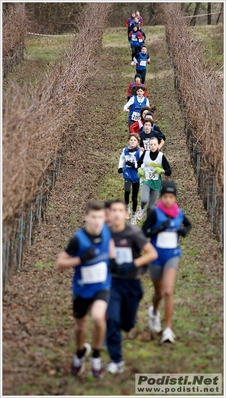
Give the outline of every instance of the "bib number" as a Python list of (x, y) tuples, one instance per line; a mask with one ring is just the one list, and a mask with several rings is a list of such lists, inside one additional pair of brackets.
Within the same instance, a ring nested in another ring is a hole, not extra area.
[(140, 62), (140, 66), (146, 66), (146, 60), (141, 60)]
[(131, 118), (132, 120), (136, 121), (140, 119), (140, 112), (133, 112)]
[(89, 266), (85, 266), (81, 267), (81, 274), (82, 280), (84, 284), (98, 283), (105, 282), (107, 278), (107, 266), (106, 262), (100, 262), (100, 263), (93, 265)]
[(145, 178), (148, 180), (157, 180), (158, 178), (158, 174), (154, 173), (154, 170), (152, 169), (149, 169), (145, 170)]
[(157, 235), (156, 246), (160, 248), (167, 249), (175, 249), (178, 245), (178, 237), (176, 232), (170, 232), (164, 231), (166, 232), (161, 232)]
[(133, 260), (132, 249), (128, 247), (117, 247), (115, 248), (116, 252), (116, 262), (120, 265), (124, 263), (131, 263)]

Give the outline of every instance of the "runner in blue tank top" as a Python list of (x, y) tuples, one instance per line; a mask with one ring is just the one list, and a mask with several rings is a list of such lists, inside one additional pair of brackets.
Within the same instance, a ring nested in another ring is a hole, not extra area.
[(132, 96), (128, 102), (126, 103), (124, 107), (124, 111), (129, 113), (128, 117), (128, 121), (129, 133), (130, 131), (130, 126), (135, 122), (141, 118), (140, 112), (142, 107), (146, 106), (150, 106), (149, 101), (149, 99), (144, 96), (144, 88), (138, 86), (136, 89), (136, 96)]
[(151, 242), (158, 253), (158, 258), (149, 264), (150, 272), (154, 287), (153, 305), (149, 309), (149, 325), (151, 332), (161, 332), (160, 314), (158, 308), (161, 300), (164, 296), (165, 302), (165, 313), (166, 327), (162, 334), (161, 343), (167, 342), (174, 343), (175, 335), (172, 329), (173, 301), (173, 295), (174, 285), (181, 253), (181, 249), (179, 245), (179, 236), (185, 237), (191, 229), (191, 223), (178, 206), (176, 200), (177, 189), (175, 184), (170, 181), (163, 181), (160, 193), (160, 199), (155, 208), (151, 211), (143, 225), (142, 229), (145, 235), (151, 238)]
[(123, 173), (124, 183), (124, 199), (126, 203), (127, 207), (128, 213), (127, 219), (129, 219), (130, 207), (129, 203), (130, 201), (130, 191), (132, 186), (132, 213), (131, 224), (136, 225), (136, 219), (135, 215), (137, 208), (139, 187), (140, 183), (138, 173), (138, 161), (140, 157), (143, 153), (139, 146), (140, 139), (138, 134), (130, 134), (129, 139), (129, 145), (124, 148), (120, 156), (118, 168), (118, 173)]
[(85, 227), (78, 230), (69, 242), (65, 250), (60, 253), (56, 262), (56, 269), (62, 270), (69, 268), (74, 268), (74, 273), (72, 282), (73, 302), (73, 312), (76, 322), (76, 335), (77, 351), (74, 356), (71, 368), (71, 373), (75, 376), (79, 376), (83, 373), (85, 358), (91, 353), (91, 346), (85, 342), (86, 332), (86, 317), (89, 310), (94, 324), (93, 341), (93, 353), (91, 359), (93, 376), (99, 378), (103, 376), (103, 370), (101, 362), (100, 351), (106, 330), (106, 312), (111, 284), (111, 275), (109, 269), (110, 258), (114, 258), (114, 243), (109, 229), (105, 223), (105, 213), (104, 204), (97, 201), (91, 201), (87, 203), (85, 217)]

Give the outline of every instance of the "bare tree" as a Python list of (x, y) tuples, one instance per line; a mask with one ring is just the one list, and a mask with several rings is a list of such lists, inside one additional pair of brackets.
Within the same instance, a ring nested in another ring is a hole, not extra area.
[(207, 19), (207, 24), (210, 25), (211, 25), (211, 3), (208, 2), (207, 5), (207, 14), (208, 12)]
[(219, 22), (220, 18), (223, 13), (223, 7), (224, 3), (222, 1), (220, 11), (217, 18), (216, 23), (217, 25)]
[(190, 22), (190, 26), (195, 26), (196, 24), (196, 15), (198, 14), (201, 4), (202, 3), (196, 3), (195, 10), (192, 18)]

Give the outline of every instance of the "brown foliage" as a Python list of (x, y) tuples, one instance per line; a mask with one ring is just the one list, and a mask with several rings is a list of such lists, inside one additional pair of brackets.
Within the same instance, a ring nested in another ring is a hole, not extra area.
[(216, 70), (209, 70), (199, 53), (200, 51), (191, 38), (188, 23), (183, 19), (179, 3), (165, 3), (163, 7), (165, 14), (167, 44), (172, 65), (174, 69), (175, 81), (178, 92), (179, 102), (185, 118), (187, 139), (196, 173), (199, 186), (199, 191), (211, 220), (213, 230), (218, 238), (223, 244), (223, 230), (222, 226), (223, 214), (223, 102), (223, 98), (221, 86), (217, 75)]
[(25, 9), (24, 3), (12, 3), (7, 5), (9, 7), (4, 7), (3, 14), (3, 38), (2, 43), (3, 47), (2, 51), (3, 57), (3, 70), (5, 75), (11, 70), (13, 66), (17, 64), (23, 56), (24, 44), (24, 38), (26, 34), (27, 19)]
[(36, 197), (39, 191), (42, 179), (55, 158), (70, 127), (76, 123), (75, 116), (76, 105), (82, 100), (85, 102), (83, 91), (88, 79), (96, 73), (96, 67), (102, 36), (110, 6), (102, 3), (87, 3), (84, 12), (80, 17), (80, 32), (76, 37), (69, 52), (64, 55), (47, 74), (45, 81), (29, 101), (25, 92), (21, 92), (17, 87), (12, 84), (11, 93), (5, 100), (3, 130), (3, 221), (8, 223)]

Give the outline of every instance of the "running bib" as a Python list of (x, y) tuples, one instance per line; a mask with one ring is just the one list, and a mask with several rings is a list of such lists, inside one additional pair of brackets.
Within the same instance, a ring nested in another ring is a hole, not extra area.
[(169, 232), (165, 231), (167, 232), (161, 232), (157, 235), (156, 246), (160, 248), (167, 249), (175, 249), (178, 245), (178, 237), (177, 232)]
[(140, 62), (140, 66), (146, 66), (146, 60), (141, 60)]
[(115, 248), (116, 252), (116, 262), (120, 265), (124, 263), (131, 263), (133, 261), (133, 257), (132, 250), (130, 247), (117, 247)]
[(105, 282), (107, 278), (107, 266), (106, 262), (101, 262), (97, 264), (91, 266), (81, 267), (81, 273), (82, 281), (84, 284), (88, 284), (95, 283)]
[(144, 149), (147, 150), (149, 150), (149, 145), (150, 139), (146, 139), (144, 140), (143, 141)]
[(158, 174), (154, 173), (154, 170), (150, 168), (149, 168), (145, 170), (145, 178), (148, 180), (158, 180), (159, 177)]
[(135, 110), (132, 114), (131, 119), (135, 121), (139, 120), (140, 118), (140, 112), (135, 112)]

